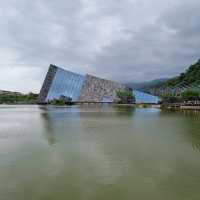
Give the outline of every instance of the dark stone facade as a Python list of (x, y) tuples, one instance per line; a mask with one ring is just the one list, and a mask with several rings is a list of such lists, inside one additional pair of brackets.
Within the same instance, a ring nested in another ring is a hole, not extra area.
[(117, 102), (118, 100), (117, 95), (116, 97), (116, 92), (120, 90), (124, 90), (127, 89), (125, 85), (119, 83), (104, 79), (99, 78), (94, 76), (88, 75), (87, 74), (81, 91), (81, 94), (78, 101), (81, 102)]

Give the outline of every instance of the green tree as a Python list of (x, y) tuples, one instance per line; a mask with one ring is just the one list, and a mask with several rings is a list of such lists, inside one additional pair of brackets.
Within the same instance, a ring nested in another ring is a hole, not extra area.
[(62, 99), (54, 99), (48, 102), (48, 103), (52, 105), (58, 105), (63, 106), (61, 105), (66, 105), (66, 102)]
[(198, 91), (194, 90), (187, 90), (181, 94), (183, 99), (186, 100), (199, 100), (200, 98), (200, 93)]
[(169, 104), (178, 103), (182, 102), (182, 99), (179, 97), (178, 97), (167, 95), (163, 96), (162, 97), (161, 104)]
[(38, 94), (31, 93), (27, 94), (23, 94), (14, 92), (5, 92), (0, 94), (0, 103), (4, 103), (11, 104), (18, 103), (33, 104), (37, 103), (38, 95)]
[(117, 91), (117, 94), (116, 94), (119, 99), (120, 99), (119, 102), (119, 103), (123, 103), (128, 104), (136, 102), (135, 101), (135, 96), (134, 96), (132, 91), (126, 90), (121, 90)]

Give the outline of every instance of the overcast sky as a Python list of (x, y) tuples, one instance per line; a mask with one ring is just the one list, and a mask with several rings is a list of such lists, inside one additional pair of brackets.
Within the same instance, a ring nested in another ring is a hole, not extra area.
[(72, 71), (84, 74), (88, 73), (122, 82), (143, 81), (173, 76), (183, 71), (186, 67), (200, 58), (200, 0), (194, 0), (105, 0), (36, 0), (32, 1), (28, 0), (1, 0), (0, 15), (0, 89), (12, 90), (25, 92), (32, 91), (37, 92), (39, 91), (50, 63), (57, 65)]

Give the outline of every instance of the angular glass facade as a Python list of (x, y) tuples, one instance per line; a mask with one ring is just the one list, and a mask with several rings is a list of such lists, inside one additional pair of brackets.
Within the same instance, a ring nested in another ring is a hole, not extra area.
[(135, 97), (136, 103), (140, 103), (153, 104), (157, 104), (160, 100), (160, 98), (156, 96), (151, 95), (137, 90), (133, 90), (133, 93)]
[(47, 101), (55, 99), (59, 99), (61, 96), (62, 95), (68, 97), (72, 99), (72, 101), (77, 101), (80, 95), (81, 90), (85, 77), (81, 75), (61, 69), (62, 68), (57, 68), (57, 70), (55, 76), (48, 93), (46, 100)]

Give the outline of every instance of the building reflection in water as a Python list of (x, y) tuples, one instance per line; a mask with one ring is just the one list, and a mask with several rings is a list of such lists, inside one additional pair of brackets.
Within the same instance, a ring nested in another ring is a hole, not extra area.
[(115, 123), (124, 122), (128, 126), (131, 120), (134, 126), (131, 128), (135, 128), (139, 126), (144, 126), (144, 122), (149, 124), (154, 123), (159, 123), (159, 126), (167, 127), (167, 123), (172, 130), (176, 130), (176, 128), (178, 132), (173, 134), (183, 136), (185, 141), (190, 144), (195, 151), (200, 151), (200, 132), (197, 130), (200, 130), (200, 125), (199, 121), (200, 117), (200, 113), (196, 111), (184, 111), (180, 112), (168, 111), (161, 111), (158, 109), (138, 109), (133, 107), (127, 106), (112, 106), (104, 104), (103, 105), (99, 104), (100, 105), (90, 105), (66, 107), (61, 107), (41, 106), (41, 117), (44, 129), (44, 135), (47, 140), (49, 145), (54, 145), (59, 142), (63, 141), (64, 137), (71, 134), (75, 135), (81, 134), (81, 138), (84, 131), (86, 132), (99, 131), (95, 128), (102, 130), (106, 127), (114, 130)]
[[(46, 106), (42, 106), (40, 107), (41, 113), (41, 118), (43, 122), (45, 131), (44, 130), (45, 137), (50, 145), (54, 145), (59, 142), (60, 138), (69, 133), (72, 127), (70, 127), (70, 124), (75, 117), (76, 121), (80, 118), (79, 112), (79, 108), (77, 107), (60, 107)], [(78, 125), (77, 123), (77, 127), (78, 129)]]
[(52, 114), (49, 111), (48, 113), (48, 108), (46, 107), (41, 107), (40, 109), (44, 112), (41, 112), (41, 118), (43, 122), (45, 130), (44, 133), (49, 145), (53, 145), (56, 144), (56, 135), (54, 125), (54, 120), (51, 118), (54, 118)]
[[(81, 133), (82, 120), (80, 119), (88, 119), (86, 118), (91, 117), (94, 119), (101, 120), (102, 116), (105, 120), (105, 118), (109, 119), (117, 117), (127, 117), (129, 118), (133, 116), (135, 111), (134, 107), (126, 106), (113, 106), (105, 104), (97, 104), (93, 105), (76, 106), (68, 107), (60, 107), (46, 106), (42, 106), (40, 107), (41, 113), (41, 117), (45, 131), (44, 130), (45, 137), (48, 141), (49, 145), (54, 145), (58, 142), (60, 138), (67, 134), (74, 133), (74, 132), (77, 134)], [(101, 123), (100, 120), (99, 123)]]

